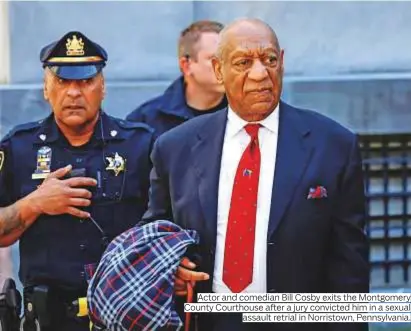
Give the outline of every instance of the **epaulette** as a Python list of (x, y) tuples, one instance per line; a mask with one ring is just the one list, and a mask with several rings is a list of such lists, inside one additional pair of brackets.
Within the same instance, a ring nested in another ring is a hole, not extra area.
[(144, 123), (138, 122), (134, 122), (120, 119), (109, 116), (112, 117), (110, 118), (117, 122), (119, 126), (125, 129), (141, 129), (145, 130), (149, 132), (153, 132), (154, 131), (151, 127)]
[(18, 125), (17, 125), (6, 134), (2, 140), (7, 140), (9, 139), (18, 133), (23, 132), (27, 132), (31, 131), (40, 127), (43, 121), (44, 120), (38, 120), (40, 121), (31, 122)]

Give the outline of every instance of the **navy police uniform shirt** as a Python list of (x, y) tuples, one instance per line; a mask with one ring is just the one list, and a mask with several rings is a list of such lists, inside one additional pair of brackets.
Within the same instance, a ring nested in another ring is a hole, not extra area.
[(183, 76), (181, 76), (170, 85), (163, 94), (144, 103), (128, 115), (126, 119), (129, 121), (146, 123), (155, 130), (156, 137), (171, 129), (198, 115), (214, 112), (223, 109), (227, 106), (227, 100), (225, 96), (221, 103), (214, 108), (207, 111), (197, 111), (189, 107), (185, 98), (185, 89)]
[[(98, 183), (96, 187), (90, 188), (93, 195), (91, 206), (85, 208), (110, 240), (139, 222), (147, 206), (148, 198), (149, 174), (151, 166), (149, 156), (153, 140), (153, 130), (141, 123), (133, 123), (117, 119), (102, 112), (91, 139), (87, 144), (80, 147), (72, 147), (61, 133), (52, 115), (41, 121), (17, 126), (1, 141), (0, 206), (7, 206), (34, 191), (42, 182), (45, 174), (70, 164), (76, 169), (84, 168), (87, 176), (95, 178)], [(65, 214), (56, 216), (42, 215), (25, 231), (20, 239), (20, 279), (25, 286), (41, 284), (69, 289), (86, 289), (87, 285), (84, 273), (84, 266), (88, 264), (98, 262), (105, 248), (100, 229), (89, 219), (81, 219)]]

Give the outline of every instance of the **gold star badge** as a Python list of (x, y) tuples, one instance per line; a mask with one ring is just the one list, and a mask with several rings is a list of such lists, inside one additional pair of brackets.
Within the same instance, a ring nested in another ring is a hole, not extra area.
[(106, 168), (106, 170), (112, 170), (114, 173), (116, 177), (120, 172), (125, 170), (125, 159), (122, 157), (116, 152), (114, 156), (115, 157), (106, 157), (106, 159), (109, 163), (109, 164)]
[(2, 168), (4, 163), (5, 156), (4, 151), (0, 151), (0, 172)]

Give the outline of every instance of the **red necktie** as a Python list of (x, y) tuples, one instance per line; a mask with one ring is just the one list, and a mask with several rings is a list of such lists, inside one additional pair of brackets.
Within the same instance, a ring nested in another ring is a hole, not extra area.
[(252, 282), (253, 272), (254, 250), (256, 217), (258, 188), (261, 158), (258, 139), (259, 124), (249, 124), (245, 126), (246, 132), (250, 135), (251, 139), (240, 160), (235, 176), (228, 219), (224, 256), (223, 273), (223, 282), (229, 287), (232, 292), (237, 293), (242, 291)]

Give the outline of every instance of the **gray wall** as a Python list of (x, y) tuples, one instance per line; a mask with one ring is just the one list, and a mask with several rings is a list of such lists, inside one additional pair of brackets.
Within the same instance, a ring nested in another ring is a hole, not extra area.
[(269, 23), (277, 33), (281, 44), (286, 49), (286, 71), (288, 75), (323, 76), (345, 73), (387, 72), (409, 71), (411, 67), (411, 49), (408, 40), (411, 30), (411, 3), (399, 2), (343, 2), (337, 1), (323, 2), (294, 1), (286, 2), (269, 2), (247, 1), (242, 3), (222, 2), (198, 2), (195, 7), (196, 18), (205, 18), (212, 17), (226, 22), (240, 16), (247, 16), (258, 17)]
[(12, 83), (35, 83), (41, 81), (42, 71), (39, 62), (39, 50), (45, 45), (59, 38), (70, 30), (79, 30), (105, 47), (109, 55), (109, 64), (106, 71), (108, 79), (119, 81), (146, 80), (155, 80), (173, 77), (177, 72), (176, 63), (176, 42), (180, 29), (191, 22), (193, 4), (189, 2), (78, 2), (10, 2)]
[(403, 2), (261, 2), (255, 1), (229, 2), (169, 2), (65, 2), (10, 2), (10, 16), (12, 83), (35, 83), (41, 79), (41, 71), (38, 60), (38, 54), (41, 47), (72, 29), (80, 29), (92, 38), (100, 42), (107, 48), (111, 62), (107, 70), (107, 78), (118, 81), (172, 79), (176, 74), (176, 42), (179, 31), (194, 19), (216, 19), (226, 23), (238, 17), (251, 16), (264, 19), (277, 31), (280, 41), (286, 52), (286, 71), (288, 75), (323, 76), (345, 73), (396, 72), (411, 71), (411, 55), (409, 39), (411, 32), (411, 3)]
[[(149, 98), (163, 91), (167, 84), (177, 76), (176, 44), (179, 32), (193, 20), (202, 19), (215, 19), (226, 23), (236, 18), (248, 16), (263, 18), (276, 30), (285, 53), (286, 81), (284, 98), (295, 105), (315, 109), (334, 118), (353, 130), (361, 132), (408, 132), (408, 116), (411, 93), (410, 89), (411, 47), (409, 36), (411, 32), (411, 2), (269, 2), (247, 1), (208, 2), (192, 1), (174, 2), (168, 1), (160, 2), (11, 2), (9, 4), (11, 43), (11, 87), (0, 87), (0, 97), (1, 135), (16, 123), (44, 116), (49, 111), (38, 90), (41, 86), (42, 72), (38, 56), (41, 47), (73, 29), (81, 30), (107, 48), (109, 55), (109, 62), (105, 72), (110, 84), (105, 109), (114, 115), (122, 117)], [(388, 73), (386, 77), (374, 77), (382, 73)]]
[[(4, 135), (13, 125), (41, 118), (49, 112), (49, 107), (43, 102), (41, 87), (42, 71), (38, 56), (42, 46), (59, 38), (69, 30), (80, 30), (103, 45), (109, 53), (109, 62), (105, 71), (108, 84), (104, 108), (111, 114), (122, 117), (146, 100), (161, 92), (178, 74), (176, 54), (177, 50), (176, 44), (179, 32), (191, 22), (200, 19), (214, 19), (227, 23), (236, 18), (248, 16), (263, 18), (275, 29), (285, 53), (286, 80), (283, 98), (295, 105), (315, 109), (333, 118), (357, 132), (408, 132), (410, 127), (411, 83), (411, 2), (265, 2), (251, 1), (203, 2), (197, 1), (165, 2), (22, 2), (10, 1), (9, 23), (11, 47), (11, 81), (9, 85), (0, 85), (0, 136)], [(376, 285), (381, 276), (375, 275)]]

